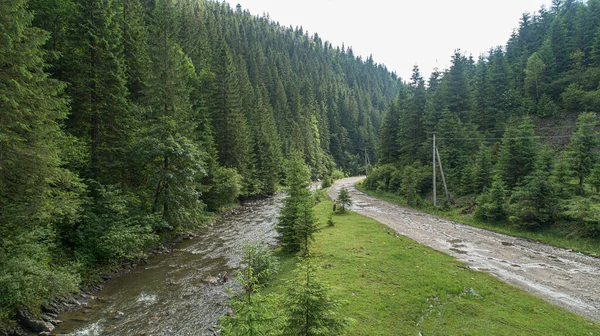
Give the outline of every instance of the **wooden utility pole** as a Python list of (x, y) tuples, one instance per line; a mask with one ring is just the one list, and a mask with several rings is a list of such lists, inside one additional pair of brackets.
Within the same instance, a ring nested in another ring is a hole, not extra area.
[(436, 192), (436, 143), (436, 135), (437, 134), (433, 133), (433, 181), (433, 202), (434, 208), (437, 207)]
[(450, 197), (447, 186), (441, 160), (437, 147), (435, 147), (435, 150), (438, 162), (444, 187), (447, 201), (450, 201)]
[(368, 157), (367, 150), (365, 147), (365, 171), (367, 178), (368, 176), (368, 170), (369, 162)]

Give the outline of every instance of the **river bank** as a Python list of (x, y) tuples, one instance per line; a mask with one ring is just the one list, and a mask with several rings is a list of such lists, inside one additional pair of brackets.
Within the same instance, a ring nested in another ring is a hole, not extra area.
[[(193, 244), (199, 239), (204, 240), (201, 236), (212, 235), (208, 232), (215, 228), (220, 231), (228, 221), (253, 214), (265, 214), (259, 208), (268, 203), (269, 212), (275, 213), (272, 217), (276, 218), (279, 203), (283, 195), (279, 193), (267, 199), (245, 201), (239, 206), (231, 209), (215, 217), (206, 225), (192, 232), (180, 233), (163, 241), (160, 245), (152, 249), (145, 258), (124, 262), (116, 267), (98, 269), (98, 279), (90, 285), (81, 288), (79, 293), (69, 296), (57, 298), (43, 307), (41, 316), (34, 316), (25, 312), (20, 320), (21, 324), (12, 330), (0, 331), (0, 335), (27, 335), (71, 333), (78, 334), (75, 330), (91, 322), (89, 315), (94, 315), (93, 310), (106, 305), (111, 299), (104, 294), (108, 286), (112, 291), (119, 287), (120, 279), (146, 272), (154, 267), (157, 262), (163, 262)], [(201, 281), (214, 282), (210, 285), (216, 285), (215, 281), (220, 272), (213, 272), (204, 277)], [(122, 312), (116, 308), (114, 312), (109, 312), (108, 320), (116, 319), (120, 321), (122, 317), (117, 313)], [(240, 241), (250, 240), (247, 232), (240, 234)], [(165, 284), (166, 288), (171, 289), (175, 286), (177, 281), (172, 281)], [(99, 335), (107, 330), (103, 330), (86, 334), (93, 335)], [(266, 235), (270, 236), (274, 230), (265, 228)], [(226, 274), (228, 270), (236, 267), (227, 267), (221, 274)], [(249, 222), (240, 219), (240, 223)], [(231, 237), (232, 233), (224, 235)], [(27, 330), (32, 328), (37, 331)]]

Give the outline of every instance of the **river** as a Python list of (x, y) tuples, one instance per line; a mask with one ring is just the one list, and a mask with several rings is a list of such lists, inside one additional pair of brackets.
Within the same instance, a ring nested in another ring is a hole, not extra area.
[(94, 295), (99, 298), (91, 301), (87, 307), (75, 312), (61, 315), (62, 323), (52, 334), (87, 335), (213, 335), (209, 328), (218, 323), (218, 317), (226, 312), (228, 297), (226, 288), (232, 286), (233, 282), (229, 281), (224, 285), (212, 285), (205, 282), (206, 279), (225, 273), (231, 278), (240, 264), (243, 244), (260, 241), (275, 245), (276, 233), (274, 229), (283, 195), (280, 193), (270, 198), (246, 203), (234, 211), (216, 220), (213, 224), (202, 229), (197, 238), (177, 244), (171, 253), (152, 256), (145, 265), (136, 267), (130, 272), (107, 282), (102, 290)]

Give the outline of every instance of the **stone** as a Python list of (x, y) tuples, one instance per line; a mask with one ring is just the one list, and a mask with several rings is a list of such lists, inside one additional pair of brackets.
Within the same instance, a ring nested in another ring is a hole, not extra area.
[(25, 310), (19, 310), (19, 320), (22, 325), (27, 328), (34, 332), (51, 332), (56, 328), (52, 323), (44, 321), (40, 319), (35, 318), (29, 311)]

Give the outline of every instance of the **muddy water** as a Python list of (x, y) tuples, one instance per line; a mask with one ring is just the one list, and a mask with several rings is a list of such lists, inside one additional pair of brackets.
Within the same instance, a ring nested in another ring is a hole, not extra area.
[(490, 274), (530, 292), (548, 301), (594, 320), (600, 321), (600, 259), (579, 254), (569, 250), (550, 246), (520, 238), (512, 237), (464, 225), (383, 201), (365, 194), (357, 190), (354, 184), (365, 177), (355, 177), (337, 181), (328, 191), (331, 198), (336, 197), (339, 190), (343, 187), (348, 188), (354, 202), (351, 210), (375, 219), (402, 234), (422, 244), (443, 252), (452, 256), (473, 268)]
[(240, 262), (240, 256), (243, 244), (257, 241), (261, 241), (274, 244), (276, 235), (274, 228), (283, 195), (279, 194), (269, 199), (247, 203), (232, 213), (223, 217), (210, 226), (203, 229), (198, 238), (176, 245), (172, 253), (150, 258), (148, 264), (135, 268), (129, 273), (108, 282), (102, 291), (97, 293), (98, 299), (90, 302), (88, 307), (76, 312), (59, 316), (63, 323), (53, 334), (88, 335), (213, 335), (208, 329), (218, 322), (218, 316), (225, 312), (228, 298), (226, 288), (233, 284), (229, 280), (226, 285), (213, 285), (206, 283), (206, 279), (226, 273), (232, 277)]

